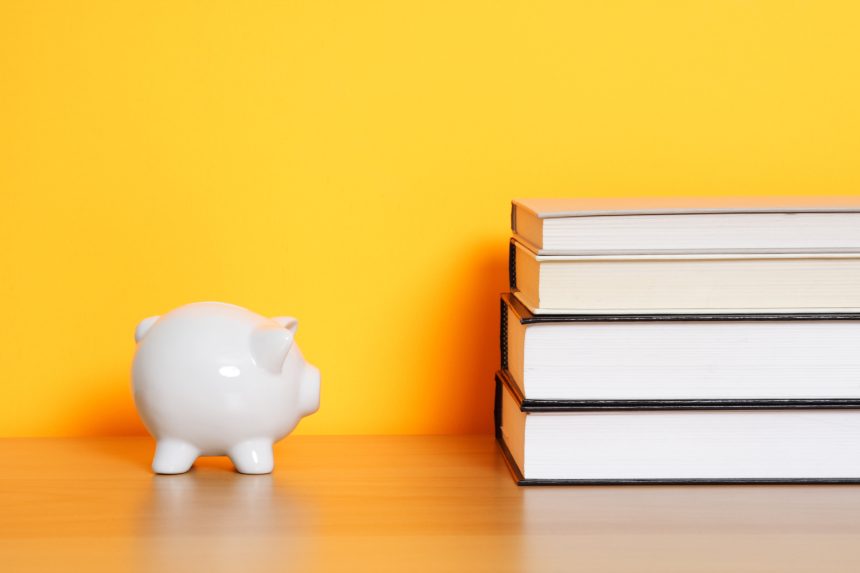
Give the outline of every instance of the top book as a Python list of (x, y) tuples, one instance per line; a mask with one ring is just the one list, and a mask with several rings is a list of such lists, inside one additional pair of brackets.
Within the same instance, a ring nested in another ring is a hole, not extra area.
[(860, 252), (860, 197), (811, 197), (785, 199), (759, 198), (685, 199), (628, 200), (584, 199), (517, 199), (512, 202), (511, 226), (518, 239), (541, 255), (687, 254), (800, 253), (819, 253)]

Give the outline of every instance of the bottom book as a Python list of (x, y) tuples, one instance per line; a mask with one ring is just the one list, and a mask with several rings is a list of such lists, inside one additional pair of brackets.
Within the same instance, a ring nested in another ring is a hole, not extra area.
[(860, 483), (860, 408), (820, 405), (816, 408), (757, 409), (747, 401), (742, 408), (722, 407), (709, 409), (650, 406), (646, 409), (602, 407), (584, 408), (579, 404), (567, 412), (559, 402), (548, 408), (524, 406), (504, 372), (496, 376), (496, 436), (518, 485), (668, 484), (727, 483)]

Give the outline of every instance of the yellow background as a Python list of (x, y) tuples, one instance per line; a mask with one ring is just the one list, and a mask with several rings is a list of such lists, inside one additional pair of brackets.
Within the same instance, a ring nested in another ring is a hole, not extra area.
[(788, 194), (856, 194), (860, 180), (860, 16), (856, 2), (647, 1), (360, 1), (40, 2), (3, 0), (0, 14), (0, 435), (142, 434), (130, 397), (129, 372), (136, 321), (193, 300), (226, 300), (271, 315), (298, 315), (302, 350), (323, 372), (323, 410), (299, 425), (305, 433), (490, 432), (492, 374), (497, 362), (497, 294), (504, 289), (509, 200), (514, 196)]

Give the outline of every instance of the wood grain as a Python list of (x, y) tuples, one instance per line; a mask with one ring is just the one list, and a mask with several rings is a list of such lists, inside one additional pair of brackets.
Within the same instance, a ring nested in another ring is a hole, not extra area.
[(0, 439), (0, 569), (7, 571), (162, 571), (166, 570), (393, 571), (728, 571), (855, 571), (860, 565), (860, 486), (649, 486), (554, 488), (519, 488), (514, 485), (493, 440), (487, 436), (356, 437), (297, 436), (278, 445), (276, 473), (269, 476), (241, 476), (223, 459), (202, 459), (191, 473), (179, 476), (153, 476), (148, 468), (153, 443), (147, 439)]

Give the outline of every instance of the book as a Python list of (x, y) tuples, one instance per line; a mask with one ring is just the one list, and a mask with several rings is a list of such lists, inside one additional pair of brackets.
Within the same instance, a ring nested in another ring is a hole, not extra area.
[(847, 312), (860, 312), (860, 253), (730, 254), (551, 256), (540, 255), (513, 239), (510, 246), (509, 278), (511, 291), (535, 314), (663, 314)]
[(736, 198), (686, 200), (687, 206), (679, 206), (677, 199), (626, 200), (546, 199), (519, 199), (512, 202), (511, 227), (518, 240), (542, 255), (742, 253), (860, 252), (860, 199), (848, 197), (812, 198)]
[(704, 409), (671, 407), (644, 409), (621, 409), (609, 407), (583, 410), (548, 410), (524, 407), (501, 378), (497, 377), (496, 402), (497, 438), (517, 483), (521, 485), (553, 485), (638, 483), (860, 483), (860, 459), (855, 452), (860, 439), (860, 410), (857, 406), (779, 409), (747, 407), (740, 409)]
[(647, 405), (649, 401), (669, 400), (692, 405), (740, 405), (755, 401), (769, 401), (777, 405), (827, 403), (828, 399), (852, 400), (860, 408), (860, 314), (835, 314), (829, 313), (781, 315), (766, 314), (656, 315), (580, 315), (558, 316), (535, 315), (517, 300), (506, 293), (501, 301), (501, 375), (510, 377), (517, 398), (529, 404), (552, 404), (570, 407), (595, 405)]

